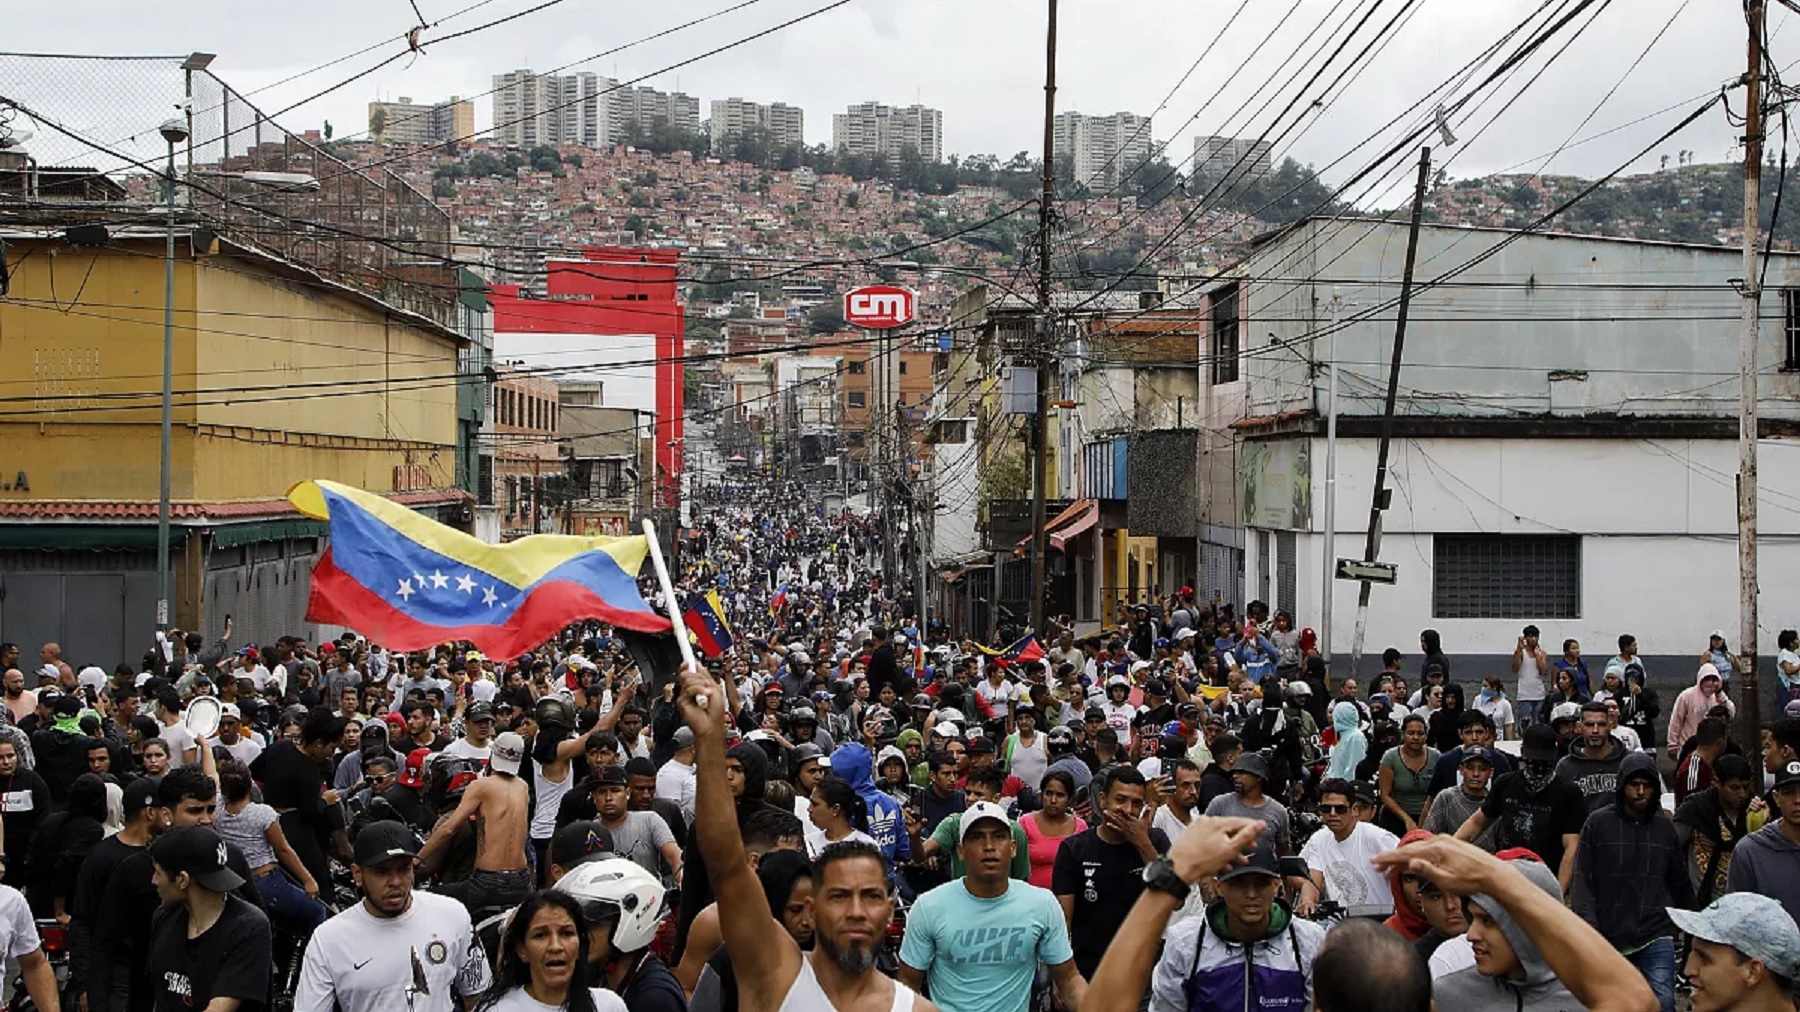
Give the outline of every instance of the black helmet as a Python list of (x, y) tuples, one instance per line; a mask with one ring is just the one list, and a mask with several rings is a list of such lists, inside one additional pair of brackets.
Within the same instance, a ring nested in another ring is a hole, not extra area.
[(576, 721), (574, 709), (569, 703), (559, 697), (544, 697), (537, 702), (534, 714), (535, 721), (542, 727), (554, 727), (571, 732), (575, 727)]

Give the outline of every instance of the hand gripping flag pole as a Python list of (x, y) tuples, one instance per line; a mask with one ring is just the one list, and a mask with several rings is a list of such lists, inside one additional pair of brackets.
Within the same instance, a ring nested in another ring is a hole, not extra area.
[[(649, 543), (649, 554), (673, 628), (673, 633), (683, 661), (684, 669), (697, 666), (682, 611), (675, 594), (653, 521), (647, 517), (642, 520), (642, 528)], [(696, 704), (704, 709), (710, 704), (703, 693), (695, 698)]]

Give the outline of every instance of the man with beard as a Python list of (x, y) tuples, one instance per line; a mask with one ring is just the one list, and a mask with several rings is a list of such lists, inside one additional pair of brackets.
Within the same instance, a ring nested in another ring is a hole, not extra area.
[(1580, 711), (1580, 737), (1572, 744), (1566, 756), (1558, 763), (1556, 776), (1575, 785), (1581, 790), (1590, 814), (1613, 805), (1617, 797), (1616, 788), (1622, 762), (1626, 756), (1625, 746), (1611, 734), (1611, 720), (1604, 704), (1590, 702), (1582, 705)]
[(740, 1007), (747, 1012), (774, 1012), (778, 1009), (888, 1009), (927, 1012), (937, 1006), (875, 970), (874, 962), (894, 912), (887, 863), (877, 848), (848, 842), (830, 848), (813, 865), (815, 951), (805, 954), (787, 933), (771, 931), (772, 913), (767, 897), (747, 861), (726, 771), (723, 734), (725, 688), (698, 668), (683, 671), (678, 696), (683, 714), (695, 733), (698, 774), (694, 836), (718, 897), (721, 932), (735, 963), (760, 971), (739, 977)]
[[(23, 671), (9, 664), (5, 668), (3, 678), (0, 682), (0, 689), (3, 689), (6, 707), (12, 721), (16, 723), (34, 712), (37, 706), (36, 692), (26, 688), (26, 680)], [(17, 646), (6, 644), (11, 648), (10, 653), (15, 664), (18, 654)]]
[(1674, 822), (1660, 810), (1660, 780), (1653, 757), (1639, 752), (1626, 757), (1618, 775), (1615, 804), (1590, 815), (1579, 836), (1571, 900), (1572, 908), (1594, 927), (1643, 974), (1657, 996), (1663, 1012), (1673, 1012), (1675, 976), (1674, 928), (1665, 908), (1688, 908), (1693, 897)]
[(471, 999), (486, 991), (492, 979), (468, 911), (455, 899), (413, 889), (417, 840), (409, 826), (386, 820), (367, 826), (356, 837), (352, 873), (363, 900), (320, 925), (307, 946), (293, 1004), (294, 1012), (454, 1012), (462, 1006), (455, 998)]
[(1491, 821), (1500, 822), (1497, 844), (1501, 849), (1524, 848), (1539, 856), (1554, 873), (1565, 894), (1569, 890), (1580, 831), (1587, 817), (1587, 806), (1578, 787), (1557, 777), (1557, 747), (1554, 728), (1538, 723), (1526, 729), (1522, 742), (1520, 768), (1500, 778), (1479, 810), (1469, 816), (1455, 836), (1471, 843), (1480, 837)]

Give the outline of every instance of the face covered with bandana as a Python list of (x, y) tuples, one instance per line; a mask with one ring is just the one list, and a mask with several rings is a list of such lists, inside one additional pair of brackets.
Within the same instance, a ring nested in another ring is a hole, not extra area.
[(1554, 780), (1556, 775), (1556, 761), (1525, 760), (1520, 763), (1521, 776), (1532, 794), (1542, 793)]

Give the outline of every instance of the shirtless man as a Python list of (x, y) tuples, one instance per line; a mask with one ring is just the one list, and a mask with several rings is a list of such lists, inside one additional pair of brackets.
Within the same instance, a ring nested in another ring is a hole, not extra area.
[(525, 755), (524, 739), (513, 731), (496, 737), (489, 756), (489, 774), (467, 785), (456, 811), (439, 822), (419, 854), (418, 863), (426, 866), (447, 845), (459, 828), (474, 820), (477, 847), (474, 871), (462, 882), (444, 884), (436, 891), (462, 901), (474, 917), (480, 909), (521, 904), (533, 888), (525, 850), (530, 814), (529, 788), (518, 775)]
[(697, 763), (695, 837), (717, 896), (721, 933), (736, 965), (756, 967), (759, 972), (738, 977), (739, 1007), (745, 1012), (775, 1012), (782, 1007), (867, 1012), (935, 1012), (936, 1005), (875, 969), (874, 962), (894, 913), (886, 860), (877, 848), (848, 842), (828, 849), (813, 865), (815, 950), (805, 954), (786, 931), (770, 931), (772, 913), (760, 882), (750, 867), (726, 778), (724, 749), (725, 687), (696, 666), (681, 674), (678, 704), (694, 732)]

